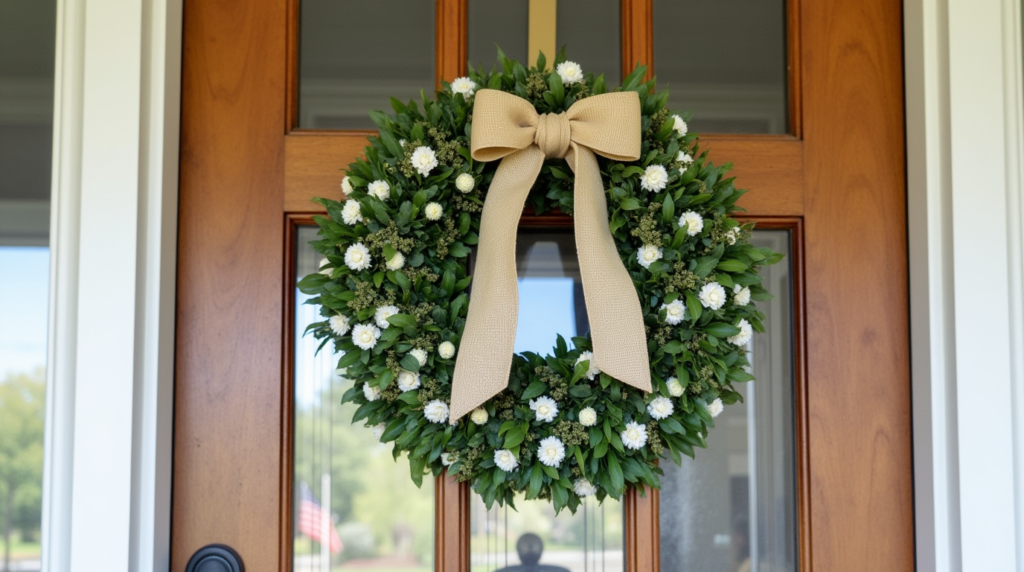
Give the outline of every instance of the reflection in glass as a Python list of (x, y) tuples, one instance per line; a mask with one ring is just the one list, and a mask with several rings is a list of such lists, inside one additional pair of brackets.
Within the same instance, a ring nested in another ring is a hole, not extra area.
[[(788, 259), (761, 270), (765, 286), (776, 298), (757, 304), (766, 315), (766, 334), (755, 336), (748, 350), (756, 382), (736, 385), (744, 401), (726, 407), (708, 436), (709, 449), (698, 449), (696, 460), (684, 458), (682, 466), (662, 462), (665, 473), (660, 494), (661, 570), (713, 570), (743, 572), (796, 572), (796, 499), (792, 306), (792, 279)], [(782, 252), (792, 252), (788, 231), (754, 231), (753, 244)]]
[(676, 110), (693, 112), (692, 130), (702, 133), (786, 133), (789, 127), (788, 120), (785, 0), (720, 0), (713, 2), (697, 0), (654, 0), (654, 68), (660, 87), (670, 89), (669, 108)]
[(574, 515), (567, 510), (556, 516), (549, 500), (524, 500), (520, 498), (515, 501), (516, 509), (494, 506), (488, 511), (479, 495), (473, 493), (471, 505), (471, 537), (470, 552), (471, 572), (578, 572), (623, 569), (624, 540), (622, 504), (618, 501), (607, 497), (600, 507), (592, 497), (588, 497)]
[(421, 89), (431, 94), (435, 86), (435, 3), (421, 0), (377, 0), (373, 2), (353, 2), (334, 0), (303, 0), (300, 5), (299, 58), (299, 127), (314, 129), (377, 129), (367, 116), (370, 110), (391, 110), (390, 96), (405, 102), (411, 99), (419, 100)]
[[(592, 497), (587, 499), (574, 515), (567, 510), (556, 516), (549, 500), (515, 500), (516, 509), (495, 506), (488, 511), (479, 496), (474, 493), (471, 508), (471, 568), (473, 572), (511, 571), (580, 572), (588, 570), (621, 570), (623, 566), (623, 516), (620, 502), (607, 498), (600, 507)], [(572, 228), (559, 231), (520, 231), (517, 240), (517, 269), (519, 277), (520, 310), (515, 350), (549, 354), (559, 333), (570, 343), (573, 336), (583, 335), (589, 331)]]
[[(303, 304), (310, 297), (296, 291), (295, 309), (294, 490), (293, 570), (297, 572), (319, 572), (340, 569), (370, 568), (401, 572), (425, 572), (432, 569), (434, 533), (433, 526), (434, 511), (433, 478), (426, 475), (422, 488), (418, 488), (410, 481), (407, 457), (393, 459), (391, 446), (380, 444), (370, 428), (350, 422), (356, 405), (341, 403), (341, 397), (353, 384), (334, 369), (337, 358), (328, 346), (315, 356), (318, 340), (302, 335), (307, 325), (320, 320), (317, 307)], [(296, 257), (296, 276), (301, 277), (316, 271), (320, 257), (307, 244), (317, 237), (317, 227), (302, 227), (298, 234)]]
[(551, 353), (557, 335), (561, 334), (570, 345), (572, 337), (585, 335), (589, 330), (574, 237), (571, 228), (561, 232), (520, 231), (516, 249), (519, 295), (519, 313), (514, 352), (530, 351), (544, 355)]
[(43, 458), (48, 305), (50, 190), (56, 13), (56, 0), (37, 0), (17, 2), (0, 2), (0, 570), (40, 571)]
[[(618, 0), (558, 0), (556, 16), (556, 49), (567, 48), (568, 59), (578, 62), (586, 73), (604, 74), (609, 85), (615, 86), (621, 77), (621, 8)], [(518, 60), (528, 67), (536, 63), (528, 60), (528, 21), (529, 9), (527, 0), (505, 0), (501, 2), (490, 0), (470, 0), (468, 6), (468, 45), (469, 61), (475, 66), (482, 64), (487, 71), (496, 63), (496, 45), (510, 58)], [(549, 70), (556, 54), (546, 54)]]

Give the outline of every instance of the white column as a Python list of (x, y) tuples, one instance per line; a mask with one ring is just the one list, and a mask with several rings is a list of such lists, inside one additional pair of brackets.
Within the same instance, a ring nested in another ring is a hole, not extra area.
[(45, 570), (167, 570), (169, 553), (171, 429), (173, 398), (173, 349), (180, 74), (181, 0), (64, 0), (59, 3), (55, 110), (50, 347), (43, 525)]

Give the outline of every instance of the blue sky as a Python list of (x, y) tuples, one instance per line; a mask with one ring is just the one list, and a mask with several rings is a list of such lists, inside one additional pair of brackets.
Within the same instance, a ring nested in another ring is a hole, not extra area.
[(44, 247), (0, 247), (0, 381), (9, 373), (30, 371), (37, 367), (45, 366), (46, 358), (48, 297), (49, 248)]
[(573, 297), (573, 278), (529, 278), (519, 279), (519, 315), (514, 352), (532, 351), (544, 355), (552, 354), (557, 334), (561, 334), (571, 347), (571, 337), (575, 335), (575, 317)]

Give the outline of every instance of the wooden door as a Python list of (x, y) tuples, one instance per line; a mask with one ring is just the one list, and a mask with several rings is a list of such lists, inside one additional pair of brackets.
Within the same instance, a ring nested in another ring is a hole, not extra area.
[[(740, 200), (751, 220), (792, 231), (795, 264), (796, 412), (799, 565), (801, 570), (910, 570), (914, 566), (911, 467), (901, 4), (896, 0), (866, 0), (854, 3), (788, 0), (790, 134), (703, 136), (717, 162), (734, 161), (738, 186), (755, 190)], [(308, 199), (337, 189), (338, 171), (362, 150), (367, 132), (304, 131), (296, 128), (296, 0), (188, 0), (185, 9), (173, 495), (172, 570), (182, 570), (195, 550), (214, 541), (233, 546), (251, 571), (290, 569), (291, 502), (289, 253), (295, 225), (314, 212)], [(467, 489), (449, 481), (439, 483), (437, 570), (466, 570)], [(462, 75), (466, 58), (467, 0), (436, 0), (437, 80)], [(627, 499), (628, 570), (657, 570), (657, 493)], [(652, 60), (652, 0), (622, 0), (623, 69)]]

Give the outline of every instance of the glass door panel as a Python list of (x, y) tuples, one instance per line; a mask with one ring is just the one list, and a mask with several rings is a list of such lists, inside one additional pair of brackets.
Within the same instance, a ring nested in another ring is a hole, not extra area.
[[(619, 0), (548, 0), (553, 2), (557, 1), (555, 39), (556, 50), (566, 45), (569, 59), (580, 64), (585, 72), (604, 73), (609, 86), (617, 85), (622, 76), (621, 39), (621, 9)], [(528, 61), (529, 15), (529, 2), (525, 0), (507, 0), (500, 2), (489, 0), (468, 0), (468, 51), (471, 64), (489, 69), (496, 64), (496, 46), (500, 47), (508, 57), (519, 61), (528, 67), (536, 62)], [(550, 70), (555, 55), (545, 53)]]
[(699, 0), (654, 0), (654, 64), (659, 87), (670, 89), (669, 109), (693, 112), (690, 128), (701, 133), (784, 133), (789, 132), (787, 74), (786, 0), (721, 0), (710, 2)]
[[(328, 344), (317, 353), (318, 340), (302, 335), (307, 325), (321, 320), (318, 307), (304, 304), (310, 298), (295, 289), (295, 327), (293, 512), (293, 571), (298, 572), (323, 572), (352, 569), (383, 569), (395, 572), (425, 572), (433, 569), (434, 539), (434, 477), (425, 476), (423, 486), (418, 488), (411, 482), (407, 457), (393, 458), (391, 447), (380, 443), (378, 430), (351, 422), (355, 404), (341, 404), (341, 396), (353, 385), (335, 365), (339, 357)], [(308, 244), (317, 238), (317, 226), (299, 228), (295, 256), (296, 276), (300, 278), (316, 271), (321, 258)]]
[[(699, 570), (715, 572), (796, 572), (796, 501), (792, 300), (792, 274), (788, 259), (761, 270), (765, 287), (776, 295), (771, 301), (757, 303), (766, 316), (765, 333), (754, 337), (748, 349), (756, 382), (736, 385), (744, 400), (726, 407), (707, 438), (709, 449), (697, 449), (696, 460), (685, 458), (681, 467), (665, 461), (660, 498), (660, 545), (662, 570)], [(792, 252), (788, 230), (756, 230), (752, 241), (755, 245), (786, 253)]]
[[(587, 498), (574, 515), (567, 510), (556, 516), (549, 500), (526, 500), (522, 496), (515, 501), (516, 508), (494, 506), (488, 511), (480, 496), (474, 493), (472, 497), (470, 557), (472, 572), (544, 570), (552, 572), (610, 570), (622, 570), (624, 561), (624, 523), (621, 503), (608, 497), (600, 507), (592, 498)], [(532, 351), (545, 355), (551, 353), (557, 335), (561, 334), (570, 344), (572, 337), (585, 335), (589, 330), (572, 227), (554, 230), (520, 230), (516, 249), (520, 302), (515, 352)]]
[(377, 0), (373, 2), (344, 2), (336, 0), (303, 0), (300, 4), (299, 51), (298, 127), (312, 129), (354, 129), (377, 130), (367, 114), (372, 110), (390, 110), (390, 96), (405, 101), (419, 98), (421, 89), (431, 92), (435, 85), (435, 2), (419, 0)]

